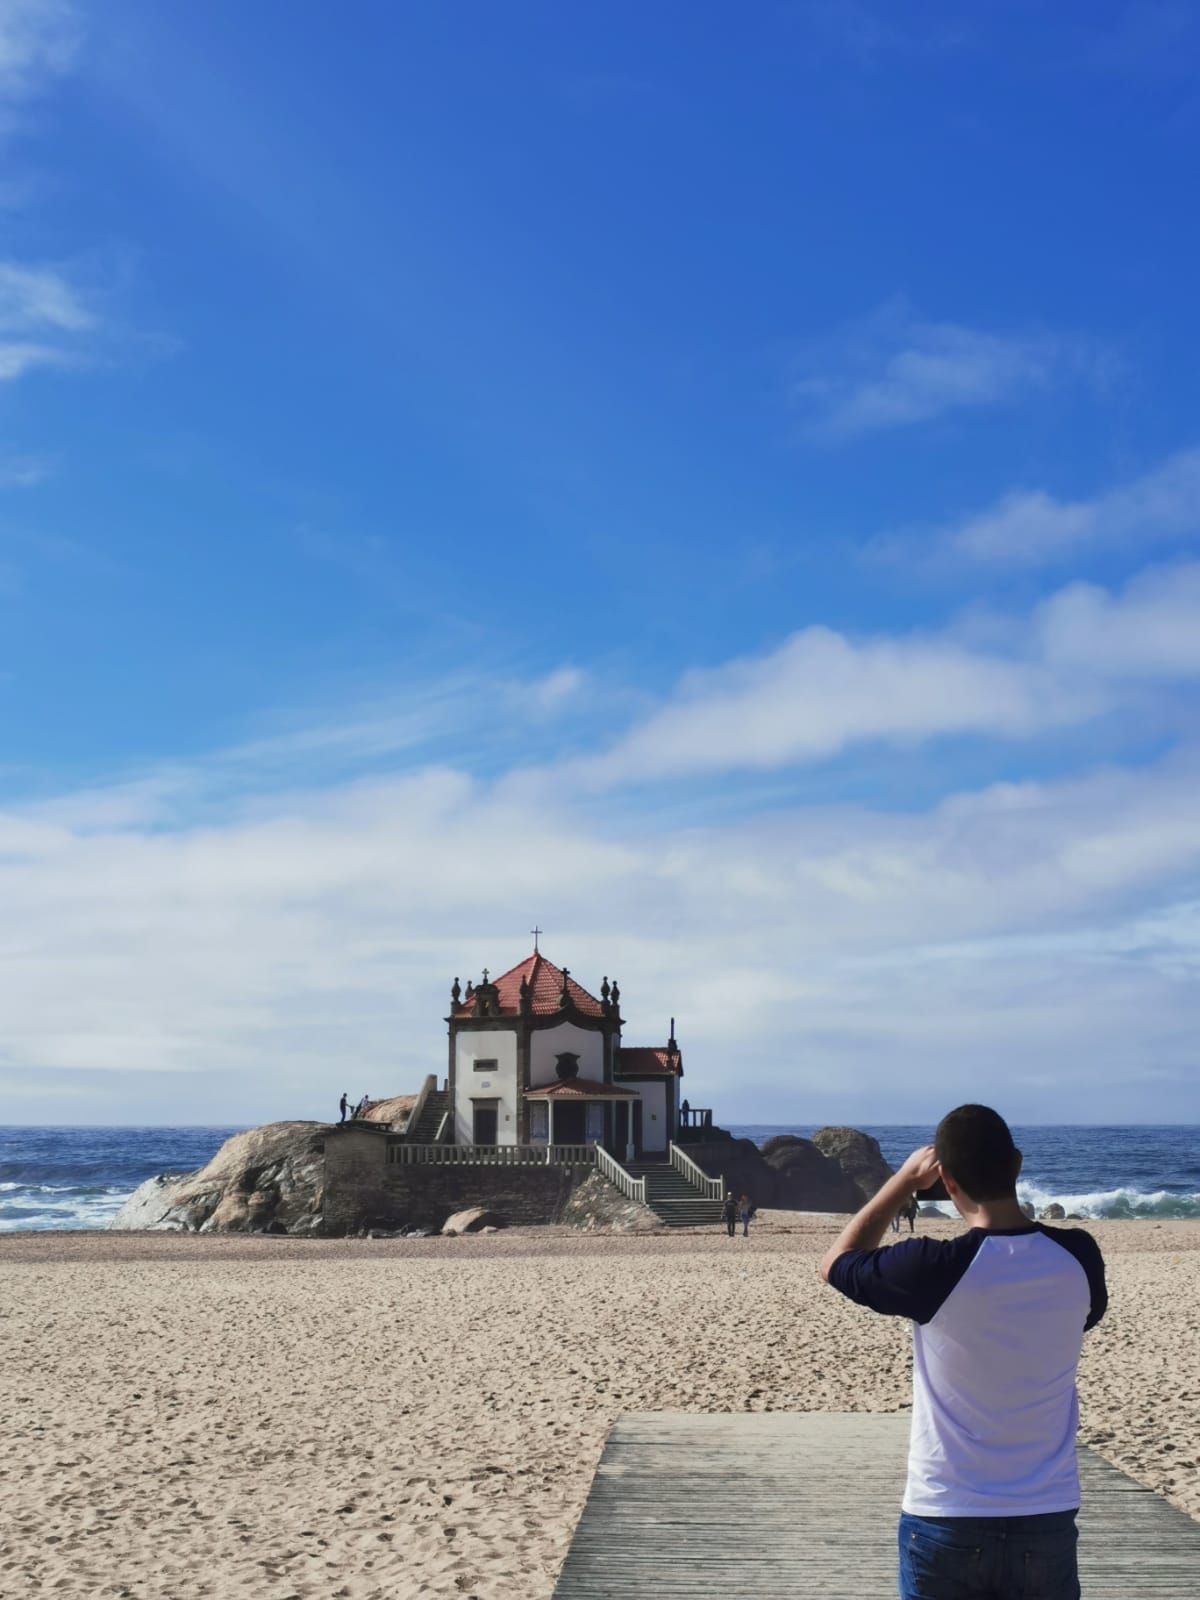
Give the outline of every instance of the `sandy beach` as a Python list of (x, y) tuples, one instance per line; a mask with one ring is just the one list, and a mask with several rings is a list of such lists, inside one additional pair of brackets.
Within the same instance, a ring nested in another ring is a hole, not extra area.
[[(537, 1600), (550, 1594), (611, 1420), (625, 1410), (901, 1410), (909, 1401), (908, 1326), (857, 1310), (823, 1287), (813, 1271), (837, 1220), (776, 1212), (758, 1224), (749, 1242), (716, 1235), (591, 1236), (549, 1228), (445, 1240), (305, 1241), (261, 1237), (49, 1233), (0, 1237), (0, 1415), (6, 1447), (0, 1462), (0, 1596), (121, 1596), (155, 1600), (232, 1596)], [(1200, 1222), (1090, 1224), (1108, 1256), (1112, 1308), (1088, 1340), (1081, 1373), (1082, 1439), (1195, 1517), (1200, 1517)]]

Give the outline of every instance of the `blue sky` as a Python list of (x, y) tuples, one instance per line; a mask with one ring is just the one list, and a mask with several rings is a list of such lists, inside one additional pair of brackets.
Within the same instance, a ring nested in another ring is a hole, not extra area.
[(1200, 376), (1196, 371), (1200, 18), (1185, 4), (653, 6), (282, 4), (181, 7), (0, 0), (0, 1121), (239, 1121), (324, 1113), (340, 1091), (402, 1090), (439, 1065), (449, 979), (520, 960), (537, 919), (549, 953), (592, 985), (617, 972), (636, 1041), (678, 1016), (692, 1098), (731, 1120), (919, 1120), (968, 1095), (994, 1098), (1017, 1120), (1199, 1120)]

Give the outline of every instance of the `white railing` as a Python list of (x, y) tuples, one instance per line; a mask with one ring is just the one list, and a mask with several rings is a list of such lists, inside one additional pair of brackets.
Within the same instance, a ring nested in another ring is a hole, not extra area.
[(450, 1114), (448, 1111), (443, 1113), (434, 1136), (434, 1145), (441, 1145), (446, 1137), (446, 1133), (450, 1120)]
[(618, 1188), (626, 1197), (646, 1205), (646, 1178), (635, 1178), (600, 1146), (595, 1146), (595, 1160), (598, 1171)]
[(397, 1139), (388, 1143), (387, 1160), (389, 1164), (416, 1165), (512, 1166), (591, 1165), (596, 1159), (596, 1147), (589, 1145), (471, 1145), (413, 1144)]
[(711, 1178), (673, 1142), (669, 1143), (670, 1162), (691, 1184), (702, 1192), (706, 1198), (723, 1200), (725, 1196), (725, 1183), (723, 1177)]

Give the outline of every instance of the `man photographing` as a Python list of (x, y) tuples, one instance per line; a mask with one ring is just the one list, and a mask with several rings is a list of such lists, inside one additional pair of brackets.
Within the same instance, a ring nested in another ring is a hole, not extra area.
[[(1075, 1446), (1078, 1412), (1075, 1376), (1084, 1333), (1101, 1319), (1108, 1304), (1101, 1252), (1089, 1233), (1031, 1223), (1015, 1197), (1021, 1158), (1005, 1121), (991, 1108), (965, 1104), (942, 1118), (932, 1145), (916, 1151), (850, 1222), (820, 1263), (822, 1277), (847, 1297), (881, 1314), (907, 1317), (913, 1322), (913, 1409), (907, 1480), (899, 1529), (900, 1600), (1079, 1600), (1075, 1520), (1080, 1498)], [(909, 1238), (885, 1250), (879, 1247), (895, 1211), (940, 1178), (968, 1230), (954, 1239)]]

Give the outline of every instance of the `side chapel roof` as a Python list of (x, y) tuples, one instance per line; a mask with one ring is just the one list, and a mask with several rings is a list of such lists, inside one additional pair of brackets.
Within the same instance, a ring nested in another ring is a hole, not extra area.
[(681, 1055), (678, 1048), (662, 1047), (629, 1047), (622, 1045), (619, 1050), (615, 1070), (616, 1076), (641, 1076), (655, 1074), (682, 1076)]

